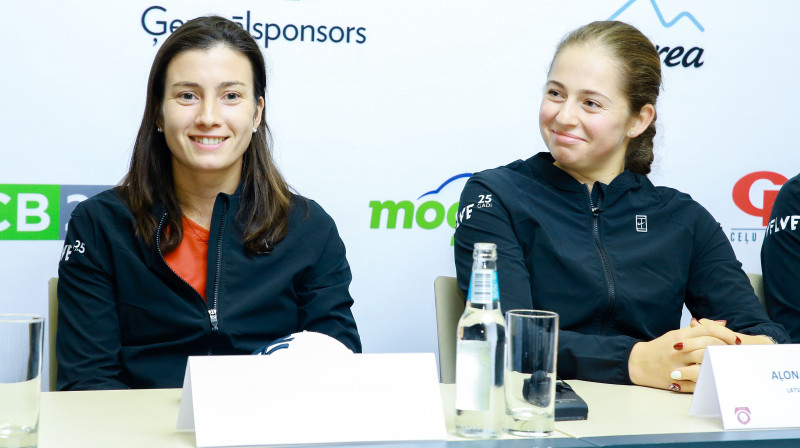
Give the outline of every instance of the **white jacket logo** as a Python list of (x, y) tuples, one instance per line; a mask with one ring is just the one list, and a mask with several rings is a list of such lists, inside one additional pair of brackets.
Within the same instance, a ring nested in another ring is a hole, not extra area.
[(771, 219), (768, 224), (766, 234), (770, 235), (774, 233), (782, 231), (789, 230), (795, 231), (799, 227), (797, 223), (800, 223), (800, 215), (789, 215), (791, 216), (778, 217)]
[(647, 216), (645, 215), (636, 215), (635, 218), (636, 231), (639, 232), (647, 232)]
[(492, 208), (492, 194), (481, 194), (477, 196), (479, 199), (477, 203), (471, 203), (461, 208), (461, 210), (457, 213), (456, 218), (456, 227), (465, 220), (471, 219), (473, 208)]
[(63, 247), (61, 257), (64, 261), (68, 261), (71, 254), (76, 253), (83, 254), (85, 251), (85, 243), (77, 239), (73, 245), (68, 243)]

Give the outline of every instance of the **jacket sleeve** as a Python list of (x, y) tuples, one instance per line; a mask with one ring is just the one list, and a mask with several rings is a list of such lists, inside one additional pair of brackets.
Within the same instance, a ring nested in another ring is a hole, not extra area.
[[(470, 179), (465, 186), (460, 199), (454, 242), (455, 262), (459, 286), (464, 292), (468, 291), (472, 262), (472, 251), (474, 242), (490, 242), (498, 245), (498, 282), (503, 312), (513, 309), (535, 309), (531, 291), (531, 276), (526, 266), (523, 246), (520, 239), (528, 238), (525, 244), (529, 247), (533, 246), (532, 235), (519, 235), (506, 202), (516, 200), (511, 193), (506, 197), (492, 181), (479, 174)], [(589, 335), (561, 329), (559, 333), (557, 370), (560, 378), (622, 384), (631, 384), (628, 369), (628, 359), (633, 345), (640, 341), (627, 336), (611, 336)]]
[(694, 232), (694, 251), (690, 266), (685, 302), (693, 317), (727, 321), (727, 327), (735, 331), (750, 335), (767, 335), (779, 343), (789, 343), (788, 335), (782, 326), (770, 320), (755, 294), (744, 271), (721, 227), (707, 211), (703, 209), (698, 214)]
[(311, 214), (322, 213), (327, 225), (309, 225), (310, 232), (321, 232), (320, 236), (309, 239), (319, 243), (317, 248), (311, 248), (317, 259), (303, 277), (303, 284), (298, 287), (299, 305), (299, 331), (312, 331), (326, 334), (341, 342), (353, 352), (360, 353), (362, 348), (356, 324), (351, 309), (354, 302), (349, 292), (349, 287), (352, 277), (349, 265), (346, 258), (345, 247), (339, 235), (333, 220), (310, 200)]
[(762, 247), (761, 258), (764, 286), (764, 296), (768, 312), (771, 318), (785, 327), (794, 343), (800, 343), (800, 177), (796, 177), (781, 189), (774, 204)]
[(532, 309), (530, 274), (525, 266), (523, 250), (515, 232), (513, 221), (504, 203), (506, 198), (499, 197), (495, 188), (479, 174), (470, 178), (461, 194), (454, 238), (454, 249), (457, 278), (459, 286), (466, 295), (468, 291), (472, 267), (474, 244), (478, 242), (495, 243), (497, 247), (497, 268), (501, 307), (504, 312), (514, 309)]
[(619, 335), (610, 336), (581, 334), (577, 332), (560, 330), (559, 334), (558, 349), (558, 376), (563, 379), (573, 379), (616, 384), (631, 384), (628, 365), (631, 351), (634, 345), (641, 341), (629, 336)]
[(121, 367), (118, 359), (121, 346), (119, 322), (112, 278), (104, 267), (110, 263), (106, 240), (102, 235), (107, 229), (87, 215), (85, 208), (79, 205), (74, 212), (68, 226), (68, 230), (59, 265), (58, 299), (59, 305), (56, 346), (58, 363), (58, 375), (57, 386), (59, 390), (128, 389), (120, 380)]

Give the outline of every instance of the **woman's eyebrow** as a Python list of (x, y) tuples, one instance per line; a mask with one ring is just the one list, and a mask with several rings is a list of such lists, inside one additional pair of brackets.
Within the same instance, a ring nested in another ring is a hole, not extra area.
[[(196, 88), (201, 87), (199, 83), (188, 81), (179, 81), (172, 84), (172, 87), (189, 87)], [(225, 81), (218, 84), (216, 88), (225, 88), (233, 86), (241, 85), (245, 85), (245, 83), (240, 81)]]
[[(598, 91), (589, 89), (583, 89), (578, 92), (583, 95), (590, 95), (599, 96), (609, 101), (611, 101), (609, 97)], [(561, 89), (566, 91), (566, 86), (562, 83), (558, 81), (554, 80), (548, 80), (546, 84), (552, 84)]]

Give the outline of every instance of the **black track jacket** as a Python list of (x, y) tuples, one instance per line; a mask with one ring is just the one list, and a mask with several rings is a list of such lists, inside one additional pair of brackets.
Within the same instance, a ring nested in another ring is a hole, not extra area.
[[(121, 199), (117, 190), (111, 189), (79, 204), (73, 212), (59, 266), (59, 308), (57, 338), (58, 388), (62, 390), (182, 387), (188, 355), (248, 354), (276, 338), (304, 330), (320, 332), (338, 340), (353, 351), (360, 352), (361, 344), (351, 309), (353, 302), (348, 289), (352, 278), (344, 247), (331, 217), (315, 202), (296, 196), (292, 197), (287, 236), (268, 254), (255, 255), (245, 250), (242, 241), (242, 224), (236, 217), (239, 207), (239, 195), (219, 194), (215, 202), (209, 240), (207, 302), (168, 266), (156, 245), (149, 246), (136, 236), (133, 215)], [(163, 223), (165, 213), (162, 206), (154, 211), (155, 218)], [(213, 322), (211, 308), (216, 312), (216, 327)]]
[(626, 170), (607, 185), (595, 183), (591, 196), (587, 187), (556, 166), (550, 153), (540, 153), (532, 158), (475, 174), (467, 183), (461, 195), (454, 249), (459, 286), (468, 290), (474, 242), (497, 243), (499, 288), (502, 310), (537, 309), (556, 311), (560, 317), (558, 369), (559, 377), (629, 385), (628, 359), (634, 343), (651, 340), (679, 327), (684, 302), (696, 318), (725, 319), (729, 328), (747, 334), (765, 334), (780, 342), (788, 342), (788, 336), (781, 326), (769, 321), (720, 226), (708, 212), (691, 197), (673, 189), (653, 186), (646, 177)]
[(800, 343), (800, 174), (782, 186), (773, 206), (770, 219), (762, 247), (761, 260), (764, 284), (764, 294), (767, 308), (772, 319), (782, 324), (788, 331), (794, 343)]

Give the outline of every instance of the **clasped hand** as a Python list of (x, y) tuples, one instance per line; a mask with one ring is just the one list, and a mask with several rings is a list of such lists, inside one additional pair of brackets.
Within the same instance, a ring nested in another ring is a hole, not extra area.
[(635, 343), (629, 358), (629, 375), (634, 384), (682, 392), (693, 392), (699, 373), (706, 347), (712, 345), (764, 344), (772, 342), (764, 336), (751, 336), (737, 333), (725, 327), (726, 322), (706, 319), (697, 320), (693, 318), (689, 327), (671, 331), (652, 341)]

